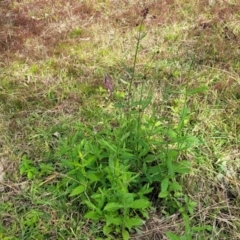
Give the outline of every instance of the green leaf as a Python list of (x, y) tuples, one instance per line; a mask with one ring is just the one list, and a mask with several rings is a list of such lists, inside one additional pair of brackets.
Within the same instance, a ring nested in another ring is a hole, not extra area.
[(143, 162), (142, 169), (142, 171), (145, 175), (147, 172), (148, 168), (146, 162)]
[(145, 101), (142, 101), (142, 106), (144, 110), (151, 102), (152, 100), (152, 92), (150, 91), (149, 90), (148, 95), (146, 99), (143, 100)]
[(191, 136), (183, 136), (185, 137), (178, 138), (176, 142), (181, 143), (180, 145), (179, 143), (179, 150), (185, 150), (190, 148), (199, 144), (199, 142), (198, 138)]
[(133, 203), (135, 195), (136, 194), (130, 193), (125, 193), (123, 197), (123, 201), (125, 206), (128, 207), (129, 207), (131, 203)]
[(113, 232), (114, 229), (112, 227), (106, 225), (103, 227), (103, 231), (104, 235), (107, 235), (105, 236), (109, 235), (109, 233)]
[(187, 95), (192, 95), (197, 93), (202, 92), (208, 89), (208, 87), (206, 86), (201, 86), (203, 87), (199, 87), (191, 90), (187, 92)]
[(29, 171), (28, 170), (27, 176), (30, 181), (33, 177), (33, 172)]
[(203, 226), (196, 226), (192, 227), (192, 231), (195, 232), (206, 231), (204, 230), (210, 231), (214, 228), (213, 227), (209, 225), (205, 225)]
[(182, 238), (182, 236), (175, 235), (174, 233), (170, 232), (166, 232), (166, 234), (169, 239), (170, 240), (182, 240), (186, 238)]
[(91, 202), (87, 200), (83, 203), (85, 203), (87, 205), (89, 209), (91, 209), (95, 210), (97, 207)]
[(127, 207), (135, 209), (144, 209), (150, 206), (150, 202), (146, 199), (139, 199), (137, 200), (136, 200), (130, 203), (128, 207), (127, 205)]
[[(110, 154), (108, 160), (109, 169), (113, 176), (114, 175), (116, 174), (115, 170), (116, 172), (116, 165), (119, 164), (119, 160), (115, 158), (112, 154)], [(109, 179), (111, 183), (113, 181), (112, 176), (111, 179)], [(117, 169), (118, 171), (119, 173), (119, 169)]]
[(117, 217), (114, 215), (115, 216), (109, 215), (107, 215), (105, 216), (106, 220), (106, 225), (108, 226), (112, 224), (116, 226), (118, 226), (122, 225), (123, 221), (123, 218), (121, 217)]
[(149, 214), (147, 209), (143, 210), (145, 209), (142, 210), (140, 208), (139, 211), (142, 215), (144, 217), (142, 218), (149, 219)]
[(129, 132), (125, 134), (121, 137), (120, 141), (122, 142), (130, 136), (130, 132)]
[[(104, 205), (105, 201), (105, 195), (102, 193), (94, 193), (96, 194), (92, 194), (91, 197), (93, 199), (96, 201), (96, 206), (100, 209), (102, 209)], [(101, 192), (100, 188), (99, 189)]]
[(182, 162), (175, 163), (173, 167), (174, 169), (175, 174), (176, 173), (179, 173), (184, 174), (189, 173), (189, 172), (191, 168), (191, 163), (188, 161), (180, 161)]
[(153, 188), (149, 188), (149, 184), (147, 184), (143, 186), (137, 194), (141, 196), (142, 195), (148, 194), (148, 193), (152, 192)]
[(182, 120), (191, 112), (187, 109), (189, 108), (187, 106), (185, 102), (184, 105), (181, 111), (180, 116), (182, 117), (181, 121)]
[(155, 127), (152, 132), (152, 135), (159, 134), (157, 133), (162, 133), (163, 131), (163, 127), (161, 126), (157, 127)]
[(182, 187), (179, 183), (175, 182), (171, 182), (173, 183), (169, 184), (169, 191), (182, 191)]
[(148, 168), (148, 173), (150, 174), (154, 174), (159, 175), (159, 174), (161, 170), (159, 165), (156, 165)]
[(104, 207), (104, 211), (111, 212), (113, 212), (121, 208), (123, 208), (125, 207), (121, 204), (115, 202), (111, 202), (109, 203)]
[(165, 192), (160, 192), (158, 196), (160, 198), (166, 198), (168, 196), (169, 192), (167, 191), (163, 191)]
[(144, 162), (150, 163), (156, 160), (156, 156), (151, 154), (149, 154), (145, 157), (144, 158)]
[(197, 144), (199, 143), (199, 139), (196, 137), (192, 136), (188, 136), (185, 141), (192, 144), (192, 145)]
[(100, 142), (99, 143), (103, 146), (106, 147), (111, 150), (111, 151), (115, 153), (116, 151), (116, 146), (114, 146), (110, 144), (106, 141), (102, 139), (98, 141)]
[(161, 183), (161, 192), (164, 192), (168, 190), (169, 182), (169, 178), (164, 178)]
[(197, 204), (197, 202), (192, 201), (188, 203), (187, 206), (188, 210), (191, 215), (193, 215), (193, 211), (195, 207)]
[(80, 194), (84, 192), (85, 190), (85, 186), (81, 185), (73, 189), (70, 195), (71, 196), (75, 196)]
[[(125, 97), (125, 93), (122, 91), (116, 91), (115, 96), (119, 98), (124, 98)], [(127, 85), (128, 83), (124, 81)], [(120, 80), (121, 82), (121, 79)]]
[(94, 220), (99, 220), (103, 217), (102, 216), (94, 211), (91, 211), (87, 212), (84, 216), (84, 218)]
[(136, 156), (134, 154), (127, 152), (124, 152), (120, 153), (120, 155), (121, 159), (126, 160), (130, 160), (134, 158)]
[(159, 165), (155, 165), (157, 166), (149, 167), (147, 173), (144, 174), (146, 174), (148, 178), (148, 182), (151, 183), (155, 181), (157, 182), (161, 182), (162, 180), (162, 173)]
[(125, 217), (124, 219), (124, 223), (126, 227), (130, 230), (134, 227), (143, 225), (144, 221), (142, 219), (138, 218), (133, 218)]
[(94, 155), (92, 156), (91, 156), (86, 160), (84, 162), (84, 166), (88, 166), (93, 163), (97, 161), (97, 157)]
[(92, 182), (90, 183), (96, 182), (101, 180), (103, 176), (103, 174), (96, 172), (92, 172), (88, 171), (86, 174), (86, 177)]
[(124, 229), (123, 228), (122, 233), (123, 240), (128, 240), (130, 237), (128, 231), (127, 231)]
[(169, 139), (172, 140), (173, 140), (177, 138), (177, 132), (171, 129), (168, 129), (165, 134), (166, 134)]

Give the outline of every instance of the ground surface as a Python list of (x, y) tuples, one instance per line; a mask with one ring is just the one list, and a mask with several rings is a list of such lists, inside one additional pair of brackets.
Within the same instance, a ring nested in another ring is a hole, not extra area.
[[(148, 9), (143, 25), (147, 35), (141, 42), (136, 68), (154, 87), (154, 105), (159, 115), (164, 107), (177, 107), (182, 98), (175, 95), (173, 91), (179, 91), (187, 86), (191, 89), (203, 87), (205, 91), (189, 97), (188, 104), (191, 113), (187, 130), (201, 140), (201, 146), (189, 154), (188, 159), (194, 164), (191, 173), (184, 180), (185, 191), (197, 204), (193, 218), (196, 224), (213, 226), (212, 230), (202, 236), (195, 234), (192, 239), (240, 239), (240, 57), (240, 4), (236, 1), (186, 1), (182, 0), (148, 1), (76, 1), (26, 1), (0, 1), (0, 133), (0, 179), (1, 183), (0, 230), (0, 239), (94, 239), (101, 226), (93, 227), (87, 222), (81, 219), (81, 215), (71, 211), (71, 206), (66, 206), (61, 209), (59, 205), (55, 205), (56, 199), (49, 198), (51, 204), (47, 204), (48, 193), (33, 181), (20, 174), (19, 167), (24, 156), (33, 161), (34, 165), (43, 163), (46, 155), (55, 145), (54, 133), (71, 131), (71, 125), (77, 121), (92, 125), (102, 121), (101, 109), (111, 110), (111, 101), (106, 99), (107, 94), (104, 90), (103, 78), (107, 72), (112, 76), (116, 89), (123, 91), (127, 74), (124, 65), (132, 66), (136, 42), (136, 35), (144, 13)], [(176, 214), (164, 219), (155, 211), (138, 238), (147, 239), (164, 239), (166, 231), (170, 230), (176, 233), (181, 233), (181, 221)], [(164, 101), (164, 91), (170, 87), (173, 93), (168, 95), (168, 101)], [(52, 180), (43, 176), (41, 182)]]

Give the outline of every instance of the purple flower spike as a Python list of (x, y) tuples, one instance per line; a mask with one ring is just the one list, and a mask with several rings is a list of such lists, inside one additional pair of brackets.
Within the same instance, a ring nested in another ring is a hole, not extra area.
[(112, 83), (111, 82), (112, 80), (110, 76), (108, 75), (106, 75), (105, 78), (105, 86), (109, 93), (112, 93), (113, 92), (113, 88), (114, 88)]

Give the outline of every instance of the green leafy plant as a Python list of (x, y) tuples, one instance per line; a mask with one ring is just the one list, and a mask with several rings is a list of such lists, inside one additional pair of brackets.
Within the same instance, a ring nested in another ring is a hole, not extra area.
[[(91, 136), (87, 139), (81, 140), (78, 144), (77, 135), (82, 136), (87, 129), (84, 128), (79, 130), (75, 137), (76, 142), (68, 149), (66, 145), (60, 150), (64, 157), (61, 165), (69, 170), (66, 177), (62, 181), (67, 183), (67, 189), (66, 193), (72, 197), (76, 197), (83, 204), (88, 207), (88, 211), (86, 212), (84, 217), (88, 219), (102, 221), (105, 225), (102, 232), (107, 236), (114, 232), (122, 233), (124, 239), (127, 239), (128, 233), (126, 229), (130, 230), (135, 227), (142, 225), (143, 223), (142, 217), (148, 217), (147, 211), (151, 205), (150, 201), (144, 196), (152, 190), (146, 185), (138, 189), (138, 179), (140, 174), (135, 171), (131, 163), (136, 159), (131, 150), (126, 145), (126, 139), (130, 136), (127, 134), (120, 139), (120, 144), (114, 139), (120, 135), (120, 129), (117, 129), (112, 132), (108, 130)], [(104, 140), (103, 135), (106, 135)], [(93, 140), (90, 138), (96, 138)]]
[(22, 175), (26, 175), (29, 180), (33, 179), (34, 178), (37, 173), (38, 175), (38, 170), (34, 165), (33, 161), (29, 159), (28, 159), (26, 155), (25, 154), (22, 158), (22, 159), (19, 169), (20, 167), (20, 174)]
[[(194, 205), (183, 192), (183, 188), (179, 179), (181, 175), (189, 173), (192, 165), (187, 160), (179, 159), (181, 154), (186, 151), (197, 143), (197, 139), (189, 136), (183, 131), (189, 117), (189, 111), (186, 105), (186, 94), (182, 105), (171, 111), (174, 115), (178, 114), (178, 121), (172, 125), (163, 121), (147, 111), (152, 102), (152, 90), (144, 96), (144, 87), (147, 82), (141, 81), (140, 92), (133, 91), (133, 83), (135, 79), (136, 63), (141, 41), (145, 36), (140, 24), (132, 70), (125, 66), (125, 70), (131, 75), (126, 95), (128, 99), (118, 98), (114, 106), (118, 115), (113, 112), (105, 116), (106, 120), (101, 129), (94, 132), (91, 127), (81, 124), (75, 124), (75, 136), (70, 136), (62, 140), (59, 150), (55, 154), (55, 158), (61, 160), (60, 168), (64, 175), (59, 186), (69, 196), (76, 205), (81, 205), (85, 209), (84, 218), (103, 223), (102, 233), (109, 238), (113, 238), (120, 234), (123, 239), (129, 239), (131, 233), (142, 225), (148, 217), (149, 209), (153, 207), (154, 202), (152, 196), (158, 196), (156, 200), (164, 207), (165, 213), (170, 214), (183, 209), (186, 214), (193, 212)], [(110, 119), (114, 119), (116, 127), (111, 127)]]
[[(103, 224), (102, 232), (106, 237), (111, 238), (121, 235), (124, 240), (130, 238), (130, 234), (141, 227), (148, 216), (149, 210), (158, 202), (163, 209), (163, 213), (170, 214), (179, 211), (185, 216), (192, 214), (195, 203), (190, 201), (184, 193), (182, 185), (179, 180), (182, 175), (189, 173), (191, 166), (190, 162), (179, 157), (198, 142), (196, 138), (187, 135), (184, 128), (189, 118), (189, 111), (186, 105), (186, 94), (183, 102), (180, 101), (172, 111), (177, 120), (166, 124), (164, 120), (158, 118), (148, 110), (152, 101), (151, 89), (145, 96), (144, 87), (147, 82), (141, 81), (139, 92), (132, 90), (135, 74), (136, 62), (140, 42), (145, 36), (140, 27), (134, 59), (133, 70), (125, 68), (130, 74), (130, 83), (126, 94), (127, 100), (123, 98), (117, 98), (114, 107), (116, 111), (106, 114), (104, 123), (101, 129), (95, 130), (90, 126), (78, 123), (74, 126), (75, 134), (67, 136), (60, 140), (59, 148), (54, 154), (54, 158), (60, 160), (58, 168), (62, 177), (60, 181), (55, 184), (58, 192), (64, 193), (67, 199), (71, 199), (72, 204), (84, 209), (83, 214), (85, 219), (99, 222)], [(54, 169), (51, 165), (42, 163), (37, 167), (24, 155), (20, 167), (20, 173), (27, 175), (28, 179), (32, 179), (37, 176), (49, 175)], [(115, 122), (114, 126), (110, 125), (113, 118)], [(34, 222), (35, 218), (30, 221)]]
[(20, 174), (22, 175), (26, 175), (28, 179), (29, 180), (36, 179), (34, 178), (46, 176), (52, 173), (54, 169), (54, 167), (49, 163), (41, 163), (37, 166), (35, 166), (34, 162), (30, 159), (28, 159), (26, 155), (23, 155), (19, 168), (20, 170)]
[(93, 221), (98, 221), (104, 223), (103, 232), (107, 237), (114, 237), (114, 233), (122, 234), (123, 239), (128, 239), (131, 231), (143, 224), (144, 220), (148, 218), (148, 211), (152, 206), (151, 195), (157, 191), (163, 205), (170, 214), (183, 208), (185, 201), (187, 211), (193, 213), (194, 204), (189, 201), (184, 194), (181, 183), (178, 181), (178, 177), (189, 172), (191, 165), (187, 160), (178, 160), (181, 152), (186, 150), (196, 144), (196, 139), (185, 135), (181, 137), (177, 131), (165, 126), (159, 122), (154, 120), (154, 116), (143, 115), (140, 127), (138, 122), (139, 114), (131, 114), (130, 118), (122, 112), (121, 116), (115, 118), (120, 126), (112, 129), (107, 126), (99, 132), (94, 132), (89, 128), (84, 125), (76, 125), (76, 132), (74, 136), (63, 140), (59, 150), (56, 154), (56, 158), (61, 160), (61, 168), (65, 170), (65, 176), (62, 180), (61, 186), (65, 186), (65, 193), (75, 200), (72, 201), (87, 207), (84, 217)]

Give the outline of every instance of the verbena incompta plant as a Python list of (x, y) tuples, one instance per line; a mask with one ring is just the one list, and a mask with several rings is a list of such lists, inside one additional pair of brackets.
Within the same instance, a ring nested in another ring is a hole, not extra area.
[[(157, 119), (153, 112), (149, 111), (152, 99), (152, 89), (146, 93), (143, 87), (148, 85), (147, 80), (141, 80), (139, 93), (133, 87), (136, 76), (136, 64), (141, 40), (146, 36), (141, 23), (138, 27), (137, 41), (132, 70), (125, 67), (130, 76), (126, 100), (122, 99), (116, 102), (115, 106), (116, 112), (112, 112), (109, 117), (114, 119), (118, 127), (111, 127), (108, 120), (101, 130), (96, 131), (82, 123), (75, 126), (76, 132), (74, 136), (70, 136), (62, 141), (59, 151), (54, 155), (61, 160), (61, 168), (65, 173), (60, 185), (65, 188), (65, 194), (72, 198), (72, 204), (76, 204), (85, 208), (84, 217), (89, 220), (102, 222), (103, 226), (102, 233), (111, 240), (119, 234), (125, 239), (129, 239), (134, 229), (139, 229), (144, 222), (149, 217), (148, 212), (155, 205), (166, 214), (171, 214), (179, 210), (186, 217), (193, 212), (194, 204), (183, 192), (182, 186), (179, 180), (181, 175), (188, 173), (191, 168), (190, 162), (179, 158), (181, 154), (193, 146), (198, 141), (193, 137), (189, 137), (183, 131), (185, 120), (190, 116), (186, 104), (186, 97), (178, 112), (179, 122), (174, 126)], [(105, 83), (110, 84), (107, 76)]]

